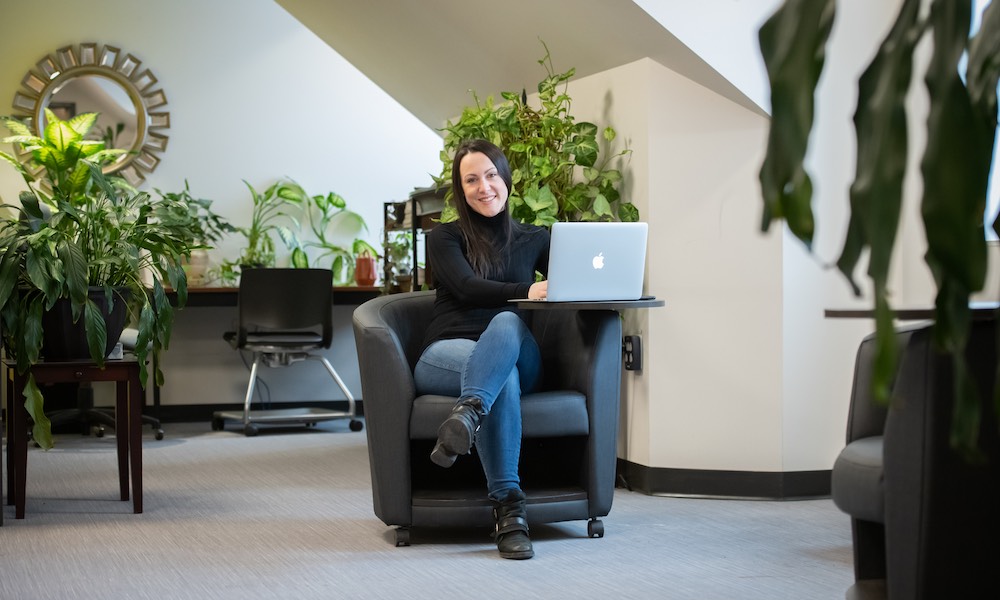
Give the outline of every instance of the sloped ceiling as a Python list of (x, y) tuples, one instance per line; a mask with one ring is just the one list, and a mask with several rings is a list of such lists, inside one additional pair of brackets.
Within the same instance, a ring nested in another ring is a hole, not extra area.
[(280, 5), (430, 128), (438, 129), (473, 100), (469, 92), (474, 89), (481, 98), (504, 91), (534, 90), (546, 73), (537, 61), (545, 54), (540, 39), (549, 47), (556, 72), (575, 67), (577, 79), (649, 57), (670, 69), (761, 115), (764, 111), (631, 0), (349, 0), (275, 0)]

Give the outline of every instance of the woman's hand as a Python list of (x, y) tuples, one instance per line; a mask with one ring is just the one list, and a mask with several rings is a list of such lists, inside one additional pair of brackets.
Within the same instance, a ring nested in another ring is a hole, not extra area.
[(528, 296), (529, 299), (543, 299), (547, 297), (547, 280), (543, 280), (532, 284), (529, 289)]

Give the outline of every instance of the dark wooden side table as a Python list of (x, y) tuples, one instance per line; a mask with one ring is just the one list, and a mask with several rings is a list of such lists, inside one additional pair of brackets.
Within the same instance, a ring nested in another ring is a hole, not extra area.
[[(142, 488), (141, 417), (144, 403), (140, 380), (140, 364), (135, 358), (128, 357), (118, 360), (106, 360), (103, 369), (90, 360), (50, 362), (42, 361), (30, 368), (38, 385), (69, 382), (116, 382), (116, 439), (121, 501), (129, 500), (129, 483), (131, 474), (131, 491), (134, 513), (142, 513)], [(7, 390), (7, 460), (8, 494), (7, 505), (15, 505), (15, 518), (24, 519), (27, 459), (28, 417), (22, 392), (28, 377), (18, 374), (14, 361), (2, 360)]]

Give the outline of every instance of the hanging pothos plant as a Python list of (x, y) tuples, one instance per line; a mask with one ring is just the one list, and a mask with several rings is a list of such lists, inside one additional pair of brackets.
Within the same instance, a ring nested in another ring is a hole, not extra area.
[[(997, 86), (1000, 70), (1000, 8), (995, 1), (985, 9), (980, 29), (971, 39), (972, 0), (932, 0), (928, 14), (921, 15), (921, 0), (904, 0), (892, 29), (860, 79), (854, 122), (857, 140), (857, 169), (850, 190), (850, 221), (838, 267), (859, 295), (853, 272), (865, 250), (868, 254), (868, 274), (873, 284), (877, 332), (877, 356), (875, 360), (875, 397), (886, 403), (897, 359), (893, 333), (893, 312), (886, 296), (891, 257), (899, 223), (908, 144), (905, 102), (913, 68), (914, 50), (924, 35), (933, 37), (933, 54), (924, 77), (929, 99), (926, 147), (921, 164), (923, 191), (921, 209), (928, 247), (925, 257), (937, 287), (934, 333), (938, 347), (952, 356), (955, 378), (955, 399), (951, 445), (968, 456), (975, 456), (981, 419), (980, 402), (964, 359), (971, 319), (970, 295), (984, 288), (987, 264), (984, 215), (997, 121)], [(815, 88), (822, 72), (825, 50), (836, 12), (836, 0), (787, 0), (759, 31), (760, 45), (770, 80), (772, 116), (767, 154), (759, 175), (764, 199), (763, 230), (775, 219), (785, 219), (791, 232), (809, 247), (815, 226), (811, 207), (812, 183), (803, 165), (813, 120)], [(964, 80), (959, 68), (964, 54), (968, 59)]]
[[(622, 172), (612, 167), (614, 159), (631, 155), (630, 148), (611, 153), (611, 145), (617, 134), (613, 128), (607, 127), (602, 131), (593, 123), (576, 121), (570, 112), (572, 101), (567, 92), (568, 83), (575, 73), (575, 69), (556, 74), (547, 46), (546, 54), (537, 62), (545, 68), (546, 76), (538, 85), (538, 108), (529, 106), (526, 92), (501, 92), (504, 103), (496, 105), (491, 95), (483, 103), (473, 91), (475, 106), (466, 107), (458, 120), (445, 125), (445, 147), (441, 153), (442, 173), (434, 179), (438, 187), (450, 185), (452, 156), (462, 141), (469, 139), (486, 139), (503, 149), (511, 167), (514, 188), (508, 199), (513, 217), (523, 222), (546, 226), (558, 221), (637, 221), (639, 217), (637, 206), (621, 196), (618, 187), (622, 180)], [(441, 221), (455, 220), (456, 214), (451, 203), (452, 193), (449, 189)], [(600, 158), (602, 142), (605, 149), (604, 159)]]

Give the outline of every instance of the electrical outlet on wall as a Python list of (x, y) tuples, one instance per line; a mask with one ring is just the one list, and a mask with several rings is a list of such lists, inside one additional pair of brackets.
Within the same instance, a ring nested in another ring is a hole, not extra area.
[(623, 347), (624, 365), (626, 370), (635, 371), (642, 371), (641, 337), (637, 335), (630, 335), (623, 338)]

